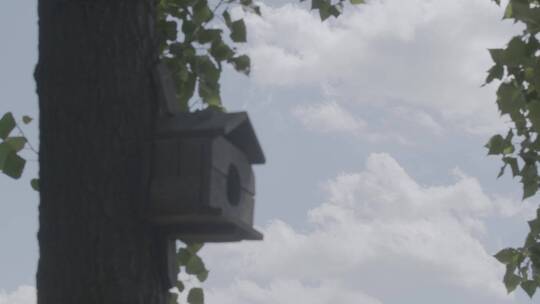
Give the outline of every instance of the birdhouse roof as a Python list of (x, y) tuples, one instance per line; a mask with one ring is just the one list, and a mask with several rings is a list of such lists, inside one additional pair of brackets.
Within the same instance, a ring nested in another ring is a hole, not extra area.
[(165, 135), (202, 136), (212, 137), (219, 136), (223, 136), (245, 153), (250, 163), (257, 164), (263, 164), (265, 161), (265, 157), (247, 113), (241, 112), (226, 113), (209, 109), (192, 113), (180, 113), (159, 119), (156, 132), (160, 135)]

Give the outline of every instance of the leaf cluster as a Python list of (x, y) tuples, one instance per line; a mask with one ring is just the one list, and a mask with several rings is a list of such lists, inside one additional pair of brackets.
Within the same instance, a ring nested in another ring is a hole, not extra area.
[[(336, 2), (329, 0), (312, 0), (311, 5), (311, 10), (318, 10), (321, 21), (325, 21), (327, 19), (332, 16), (337, 18), (343, 11), (344, 5), (346, 1), (344, 0), (339, 0)], [(350, 0), (350, 3), (354, 5), (364, 4), (366, 0)], [(300, 1), (306, 1), (302, 0)]]
[[(540, 159), (540, 45), (536, 35), (540, 32), (540, 6), (538, 0), (510, 0), (506, 6), (503, 19), (509, 19), (525, 25), (523, 32), (511, 38), (505, 48), (493, 49), (488, 50), (494, 63), (487, 73), (486, 84), (499, 80), (496, 100), (500, 114), (511, 119), (509, 131), (504, 136), (500, 134), (492, 136), (486, 145), (489, 155), (500, 155), (503, 164), (499, 174), (499, 178), (509, 168), (513, 177), (519, 178), (523, 189), (523, 199), (533, 196), (539, 191), (540, 179), (538, 172), (538, 163)], [(503, 280), (509, 293), (520, 286), (531, 298), (540, 284), (540, 245), (538, 241), (540, 230), (540, 219), (529, 221), (530, 231), (522, 248), (505, 248), (494, 256), (501, 262), (506, 265), (507, 270)], [(500, 5), (500, 1), (494, 1)]]
[[(205, 281), (208, 277), (209, 272), (202, 259), (198, 254), (203, 245), (199, 243), (193, 243), (178, 249), (176, 258), (181, 271), (183, 271), (187, 274), (197, 279), (201, 283)], [(204, 304), (204, 292), (202, 288), (194, 287), (189, 290), (187, 297), (188, 304)], [(169, 304), (177, 304), (178, 294), (174, 293), (170, 293)], [(181, 280), (177, 280), (176, 287), (180, 293), (186, 289), (185, 285)]]
[[(11, 178), (18, 179), (20, 178), (24, 170), (26, 164), (26, 160), (20, 153), (28, 146), (30, 146), (27, 139), (21, 129), (11, 112), (7, 112), (0, 119), (0, 171)], [(23, 116), (21, 120), (25, 124), (29, 124), (32, 120), (32, 118), (28, 116)], [(38, 190), (38, 183), (37, 179), (34, 179), (30, 182), (33, 189)]]
[(538, 288), (540, 288), (540, 209), (538, 209), (536, 218), (528, 222), (530, 230), (526, 238), (524, 246), (519, 248), (506, 248), (495, 254), (495, 258), (500, 262), (506, 266), (506, 271), (503, 280), (507, 290), (509, 293), (513, 291), (519, 286), (532, 298)]
[(237, 71), (249, 76), (251, 68), (250, 58), (246, 55), (239, 52), (235, 44), (247, 42), (247, 31), (244, 19), (232, 20), (229, 7), (233, 4), (241, 5), (245, 12), (261, 15), (260, 7), (251, 0), (222, 0), (215, 6), (211, 8), (206, 0), (160, 0), (159, 7), (157, 28), (160, 39), (160, 52), (161, 60), (168, 64), (177, 87), (177, 98), (183, 111), (190, 111), (190, 100), (197, 94), (205, 106), (224, 110), (220, 93), (220, 77), (223, 70), (223, 64), (229, 64)]
[[(244, 19), (233, 19), (230, 12), (233, 6), (240, 6), (244, 12), (261, 16), (261, 8), (252, 0), (221, 0), (212, 8), (207, 0), (159, 0), (157, 28), (160, 39), (160, 57), (168, 66), (172, 72), (177, 91), (177, 98), (183, 111), (188, 111), (194, 107), (190, 102), (194, 96), (198, 95), (204, 107), (209, 107), (224, 111), (220, 90), (220, 79), (224, 64), (229, 64), (238, 72), (249, 75), (251, 70), (251, 61), (249, 56), (240, 52), (236, 44), (247, 42), (247, 29)], [(311, 10), (318, 10), (322, 22), (331, 16), (338, 17), (342, 12), (346, 0), (339, 0), (335, 3), (330, 0), (311, 0)], [(363, 4), (365, 0), (349, 0), (351, 4)]]

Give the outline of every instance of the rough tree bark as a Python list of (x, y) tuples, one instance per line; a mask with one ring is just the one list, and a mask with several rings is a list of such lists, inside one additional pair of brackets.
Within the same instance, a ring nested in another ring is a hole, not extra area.
[(154, 30), (155, 0), (39, 0), (39, 59), (35, 74), (40, 110), (40, 226), (38, 235), (40, 250), (40, 257), (37, 276), (38, 304), (131, 303), (159, 304), (165, 302), (166, 288), (160, 274), (159, 246), (156, 235), (144, 220), (142, 211), (147, 203), (149, 178), (146, 168), (150, 158), (146, 148), (151, 138), (156, 111), (156, 100), (150, 71), (157, 58)]

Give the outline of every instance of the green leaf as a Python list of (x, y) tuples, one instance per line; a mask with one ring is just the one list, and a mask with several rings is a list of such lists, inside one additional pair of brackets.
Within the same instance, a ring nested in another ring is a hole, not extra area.
[(248, 75), (250, 74), (251, 65), (250, 61), (250, 57), (246, 55), (242, 55), (237, 57), (232, 58), (229, 62), (233, 65), (236, 70), (245, 74)]
[(196, 275), (198, 280), (201, 282), (204, 282), (208, 277), (209, 271), (207, 270), (201, 272)]
[(514, 146), (511, 144), (508, 145), (503, 149), (502, 154), (505, 155), (512, 154), (515, 150)]
[(521, 288), (528, 294), (530, 298), (532, 298), (536, 291), (537, 286), (538, 288), (538, 284), (536, 281), (530, 280), (528, 280), (521, 283)]
[(512, 15), (515, 20), (521, 21), (527, 24), (528, 31), (536, 31), (535, 25), (538, 25), (540, 18), (540, 12), (538, 8), (530, 8), (528, 1), (524, 3), (520, 1), (512, 1)]
[(35, 178), (30, 181), (31, 186), (34, 190), (39, 192), (39, 179)]
[(20, 178), (24, 169), (26, 161), (14, 152), (13, 153), (9, 153), (6, 158), (5, 161), (3, 168), (3, 173), (15, 179), (16, 179)]
[(168, 45), (169, 51), (172, 54), (176, 56), (181, 57), (183, 54), (183, 43), (175, 42), (177, 43), (172, 43)]
[(185, 287), (186, 286), (182, 283), (184, 282), (178, 281), (176, 283), (176, 287), (179, 291), (180, 292), (184, 291)]
[(502, 49), (490, 49), (488, 50), (494, 62), (499, 65), (503, 64), (504, 58), (504, 50)]
[(197, 34), (197, 41), (202, 44), (203, 44), (215, 41), (219, 41), (221, 40), (221, 36), (222, 30), (220, 29), (201, 29)]
[(192, 0), (188, 1), (181, 1), (181, 3), (176, 2), (176, 0), (172, 1), (169, 1), (166, 6), (159, 9), (158, 8), (158, 12), (162, 12), (159, 17), (164, 18), (169, 17), (166, 15), (169, 15), (175, 17), (179, 19), (186, 19), (188, 13), (186, 9), (184, 9), (188, 6), (192, 6), (194, 4)]
[(197, 76), (192, 72), (185, 70), (184, 76), (180, 76), (180, 82), (178, 86), (178, 91), (176, 92), (176, 96), (180, 104), (180, 108), (183, 112), (188, 110), (188, 105), (189, 101), (195, 92), (195, 85), (197, 82)]
[(215, 61), (222, 61), (227, 60), (233, 57), (234, 55), (234, 51), (226, 44), (221, 40), (217, 40), (212, 43), (210, 50), (211, 55), (217, 60)]
[(497, 260), (503, 264), (507, 265), (508, 264), (516, 263), (519, 255), (520, 255), (519, 251), (513, 248), (505, 248), (494, 255), (494, 256)]
[(492, 82), (494, 79), (498, 79), (501, 80), (504, 74), (504, 68), (502, 65), (496, 64), (489, 70), (488, 71), (488, 75), (485, 82), (488, 83)]
[(512, 18), (512, 6), (511, 2), (509, 2), (506, 7), (504, 14), (503, 19), (507, 19)]
[(538, 190), (538, 186), (539, 188), (538, 182), (532, 181), (523, 184), (523, 197), (522, 199), (524, 200), (529, 197), (533, 196)]
[(192, 253), (190, 252), (185, 248), (180, 248), (178, 251), (177, 255), (177, 259), (178, 265), (183, 266), (181, 265), (186, 265), (191, 258), (192, 257)]
[(216, 110), (224, 112), (224, 108), (220, 97), (216, 95), (212, 96), (211, 96), (205, 99), (205, 103), (208, 104), (209, 107)]
[(205, 103), (212, 108), (221, 109), (221, 99), (219, 95), (219, 85), (210, 83), (209, 82), (199, 81), (199, 94)]
[(354, 5), (364, 4), (365, 2), (365, 0), (350, 0), (350, 3)]
[(253, 5), (252, 8), (255, 14), (259, 16), (263, 16), (262, 15), (261, 11), (260, 6), (257, 5)]
[(200, 257), (196, 255), (192, 255), (185, 267), (186, 267), (186, 272), (189, 274), (196, 275), (205, 271), (206, 271), (205, 265)]
[(222, 15), (223, 15), (226, 25), (229, 29), (232, 27), (232, 20), (230, 14), (227, 10), (225, 10)]
[(197, 24), (201, 24), (210, 21), (213, 17), (213, 13), (211, 9), (209, 8), (206, 0), (198, 0), (194, 6), (193, 7), (193, 21)]
[(323, 0), (312, 0), (311, 7), (312, 10), (319, 9), (320, 9), (320, 7), (324, 4), (321, 4), (325, 1)]
[(325, 0), (321, 0), (319, 10), (319, 14), (321, 21), (325, 21), (327, 19), (332, 15), (331, 11), (331, 7), (330, 3), (326, 2)]
[(516, 67), (522, 64), (528, 64), (532, 62), (530, 58), (527, 55), (527, 47), (526, 43), (522, 40), (520, 36), (515, 36), (508, 44), (506, 49), (489, 49), (490, 54), (494, 62), (499, 65), (505, 65), (511, 67)]
[(169, 20), (167, 21), (165, 21), (164, 32), (165, 30), (165, 37), (168, 41), (169, 40), (173, 41), (177, 39), (177, 24), (175, 21)]
[(188, 246), (186, 248), (190, 253), (195, 254), (199, 252), (202, 248), (204, 245), (204, 243), (190, 243), (192, 244), (188, 244)]
[(505, 143), (505, 139), (500, 135), (494, 135), (488, 142), (485, 146), (488, 150), (488, 155), (493, 155), (502, 154), (506, 146)]
[(9, 154), (10, 154), (14, 153), (13, 149), (7, 143), (3, 142), (4, 143), (0, 143), (0, 170), (3, 170), (4, 167)]
[(22, 117), (22, 120), (24, 124), (28, 124), (33, 121), (33, 118), (29, 116), (26, 115)]
[(517, 87), (510, 83), (502, 83), (499, 87), (497, 91), (497, 103), (501, 114), (511, 114), (519, 111), (521, 107), (525, 106), (525, 102), (521, 90)]
[[(535, 237), (532, 233), (528, 233), (526, 237), (525, 244), (524, 246), (527, 247), (533, 246), (536, 242), (535, 239)], [(530, 257), (532, 260), (532, 255)]]
[(231, 23), (231, 27), (230, 28), (231, 32), (230, 37), (234, 42), (246, 42), (247, 40), (246, 27), (244, 22), (243, 19), (241, 19)]
[(498, 175), (497, 174), (497, 178), (499, 178), (504, 175), (504, 174), (507, 164), (504, 164), (501, 168)]
[[(526, 163), (519, 174), (522, 176), (522, 182), (534, 181), (538, 178), (536, 165), (533, 161), (532, 163)], [(527, 156), (521, 156), (524, 158)], [(525, 161), (527, 161), (526, 158)]]
[(260, 16), (261, 15), (260, 8), (260, 7), (253, 3), (253, 0), (241, 0), (240, 3), (242, 6), (243, 10), (247, 12), (254, 13)]
[(13, 150), (17, 152), (23, 149), (27, 142), (26, 138), (21, 136), (17, 136), (19, 137), (9, 137), (5, 139), (5, 142), (11, 146)]
[(204, 55), (202, 56), (196, 56), (196, 71), (200, 79), (202, 79), (208, 85), (217, 85), (220, 75), (220, 70), (216, 67), (208, 55)]
[(519, 175), (519, 169), (517, 159), (513, 157), (504, 157), (503, 160), (506, 164), (510, 165), (512, 172), (513, 177)]
[(0, 120), (0, 138), (2, 139), (6, 139), (14, 128), (16, 127), (16, 122), (11, 112), (9, 112), (4, 114), (2, 118)]
[(189, 292), (187, 299), (188, 303), (191, 304), (204, 304), (204, 293), (202, 289), (200, 288), (192, 288)]
[(540, 132), (540, 101), (534, 101), (527, 104), (527, 105), (529, 112), (527, 116), (531, 122), (533, 127), (534, 128), (536, 132)]
[(178, 294), (170, 292), (168, 294), (168, 304), (177, 304), (178, 302)]
[(525, 42), (518, 36), (516, 36), (510, 41), (508, 45), (504, 55), (505, 59), (505, 63), (510, 66), (515, 66), (526, 63), (528, 58), (527, 53), (527, 46)]
[(528, 88), (530, 90), (540, 91), (540, 65), (535, 65), (533, 68), (529, 67), (525, 69), (525, 80), (530, 84)]
[(515, 290), (522, 280), (520, 276), (518, 276), (513, 273), (511, 273), (507, 272), (504, 277), (503, 281), (507, 290), (508, 293), (510, 293)]
[(198, 27), (193, 21), (189, 20), (183, 20), (182, 25), (182, 31), (184, 34), (187, 41), (189, 41), (191, 40), (196, 28)]
[(341, 3), (338, 3), (334, 5), (331, 5), (329, 9), (329, 13), (333, 16), (337, 18), (342, 12), (343, 7), (342, 7)]
[(530, 228), (531, 233), (536, 234), (540, 233), (540, 219), (538, 218), (535, 219), (527, 222)]

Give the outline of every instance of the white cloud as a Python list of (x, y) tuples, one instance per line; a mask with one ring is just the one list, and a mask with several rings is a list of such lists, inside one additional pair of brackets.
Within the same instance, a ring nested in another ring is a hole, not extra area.
[(306, 87), (319, 88), (332, 85), (339, 96), (337, 101), (358, 104), (365, 108), (380, 105), (402, 106), (427, 108), (454, 125), (474, 133), (486, 133), (502, 128), (494, 100), (493, 87), (479, 88), (485, 78), (485, 71), (492, 65), (486, 48), (501, 47), (516, 29), (509, 24), (501, 22), (502, 9), (486, 0), (409, 0), (405, 6), (402, 0), (382, 0), (356, 7), (346, 6), (344, 14), (337, 19), (321, 23), (316, 14), (296, 5), (290, 4), (275, 8), (264, 6), (264, 18), (251, 16), (247, 18), (250, 31), (248, 51), (253, 59), (253, 75), (256, 82), (263, 86)]
[[(321, 204), (308, 212), (309, 230), (299, 230), (280, 220), (273, 220), (263, 228), (265, 241), (213, 246), (209, 245), (202, 253), (211, 272), (210, 284), (204, 286), (208, 303), (239, 304), (290, 304), (299, 302), (317, 304), (385, 304), (388, 291), (382, 287), (391, 286), (393, 294), (404, 294), (409, 290), (428, 283), (444, 292), (472, 293), (489, 303), (505, 303), (513, 299), (507, 296), (501, 281), (503, 267), (495, 261), (482, 242), (487, 233), (485, 219), (510, 216), (529, 217), (535, 210), (530, 206), (518, 207), (521, 203), (487, 196), (478, 181), (456, 168), (453, 172), (455, 182), (445, 185), (432, 186), (418, 184), (390, 155), (382, 153), (369, 155), (364, 171), (354, 173), (342, 173), (322, 185), (325, 195)], [(12, 293), (0, 292), (0, 304), (34, 304), (36, 299), (34, 287), (22, 286)], [(409, 302), (415, 299), (405, 298)]]
[(423, 110), (419, 109), (414, 109), (400, 106), (394, 108), (390, 110), (392, 113), (391, 117), (393, 121), (398, 121), (400, 125), (409, 124), (407, 130), (411, 130), (412, 128), (417, 127), (424, 129), (429, 131), (425, 133), (431, 133), (437, 135), (443, 134), (443, 128), (440, 123), (435, 120), (432, 115)]
[(416, 134), (424, 134), (424, 137), (431, 135), (439, 136), (444, 132), (443, 126), (433, 118), (433, 116), (421, 109), (401, 106), (388, 109), (381, 117), (371, 114), (366, 114), (371, 120), (370, 125), (363, 119), (351, 108), (346, 108), (335, 101), (297, 105), (291, 109), (292, 116), (296, 119), (308, 130), (325, 134), (332, 134), (339, 133), (356, 138), (366, 140), (370, 142), (396, 142), (406, 145), (414, 145), (418, 137)]
[[(276, 283), (286, 285), (301, 294), (307, 283), (322, 288), (326, 282), (337, 282), (328, 292), (338, 294), (359, 292), (359, 297), (368, 295), (384, 301), (385, 294), (368, 287), (370, 280), (383, 280), (385, 284), (392, 285), (395, 293), (404, 292), (416, 280), (428, 278), (430, 283), (475, 293), (486, 298), (503, 300), (508, 298), (501, 282), (503, 268), (484, 247), (482, 240), (486, 233), (485, 218), (500, 216), (498, 203), (484, 192), (476, 179), (456, 170), (455, 174), (456, 182), (446, 186), (426, 186), (417, 184), (392, 157), (386, 154), (372, 154), (367, 161), (365, 171), (358, 173), (344, 173), (326, 183), (324, 188), (327, 195), (325, 202), (308, 212), (308, 219), (313, 227), (307, 231), (298, 231), (283, 221), (274, 220), (264, 228), (265, 241), (210, 247), (205, 253), (213, 275), (227, 274), (227, 278), (209, 291), (217, 297), (235, 299), (236, 303), (290, 303), (283, 300), (289, 290), (275, 288)], [(395, 272), (395, 268), (408, 270)]]
[(381, 302), (360, 292), (352, 290), (346, 290), (336, 282), (328, 281), (318, 285), (308, 286), (296, 280), (284, 280), (276, 279), (270, 283), (266, 289), (251, 281), (235, 281), (230, 288), (220, 289), (213, 289), (207, 293), (208, 299), (208, 303), (235, 304), (245, 303), (254, 304), (295, 304), (299, 303), (320, 304), (338, 303), (341, 304), (380, 304)]
[(36, 295), (36, 288), (29, 286), (21, 286), (17, 288), (17, 289), (10, 293), (0, 290), (0, 304), (34, 304), (37, 302)]
[(349, 112), (345, 110), (337, 103), (335, 101), (329, 102), (311, 105), (299, 106), (294, 107), (292, 111), (293, 115), (297, 117), (307, 128), (325, 133), (332, 132), (361, 132), (366, 124), (363, 120), (353, 117)]

